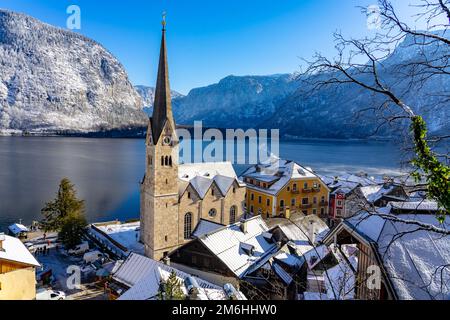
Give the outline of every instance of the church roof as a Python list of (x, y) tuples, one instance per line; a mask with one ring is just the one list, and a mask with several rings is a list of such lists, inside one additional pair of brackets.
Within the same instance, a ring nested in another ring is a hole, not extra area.
[(179, 171), (178, 171), (180, 190), (179, 188), (179, 193), (181, 196), (189, 185), (195, 190), (202, 200), (213, 184), (215, 184), (224, 197), (228, 192), (236, 180), (240, 185), (244, 185), (238, 181), (237, 176), (231, 163), (229, 162), (218, 162), (216, 163), (202, 163), (184, 164), (179, 166)]
[(171, 93), (170, 89), (168, 65), (166, 41), (166, 31), (163, 26), (158, 71), (153, 114), (151, 120), (151, 133), (153, 137), (153, 141), (156, 143), (159, 139), (167, 121), (169, 122), (173, 130), (175, 130), (175, 123), (173, 119), (171, 100)]

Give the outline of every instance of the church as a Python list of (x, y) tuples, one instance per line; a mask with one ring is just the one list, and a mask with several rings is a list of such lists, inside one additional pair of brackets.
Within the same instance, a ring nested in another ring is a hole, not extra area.
[(162, 36), (153, 114), (149, 121), (146, 139), (146, 168), (145, 175), (141, 183), (140, 216), (141, 225), (140, 230), (140, 239), (144, 246), (146, 256), (159, 261), (174, 250), (190, 241), (195, 230), (203, 222), (220, 225), (228, 225), (239, 221), (245, 212), (245, 197), (246, 187), (244, 183), (238, 179), (231, 163), (227, 162), (219, 163), (205, 163), (179, 164), (179, 142), (176, 131), (176, 126), (173, 116), (171, 101), (166, 42), (166, 24), (163, 20)]

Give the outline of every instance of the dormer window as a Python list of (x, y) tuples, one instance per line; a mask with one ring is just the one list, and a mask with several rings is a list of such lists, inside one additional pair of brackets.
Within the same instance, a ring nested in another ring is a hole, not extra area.
[(253, 245), (245, 243), (241, 243), (240, 247), (245, 254), (249, 256), (253, 256), (254, 254), (255, 247)]

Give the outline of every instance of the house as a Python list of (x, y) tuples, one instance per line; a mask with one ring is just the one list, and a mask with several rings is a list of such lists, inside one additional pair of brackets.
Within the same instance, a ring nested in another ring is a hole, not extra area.
[(145, 255), (153, 259), (159, 260), (165, 257), (172, 251), (190, 241), (192, 233), (201, 220), (206, 220), (219, 224), (228, 225), (240, 220), (245, 215), (245, 184), (238, 179), (231, 163), (203, 163), (179, 164), (179, 142), (172, 110), (166, 40), (166, 31), (164, 22), (162, 35), (159, 64), (155, 94), (155, 101), (152, 116), (149, 120), (146, 139), (146, 156), (145, 175), (141, 182), (140, 192), (141, 196), (140, 215), (140, 240), (144, 245)]
[(357, 189), (358, 198), (353, 201), (362, 201), (369, 206), (374, 207), (385, 207), (388, 203), (393, 201), (402, 202), (407, 201), (408, 195), (402, 185), (389, 182), (379, 185), (367, 186)]
[(333, 178), (323, 177), (322, 178), (330, 189), (330, 199), (329, 216), (328, 221), (331, 226), (340, 219), (349, 217), (359, 210), (359, 208), (355, 208), (352, 201), (356, 196), (356, 192), (358, 188), (383, 184), (383, 181), (375, 178), (370, 178), (363, 174), (353, 175), (355, 174), (347, 174)]
[(20, 240), (16, 238), (2, 234), (0, 234), (0, 300), (34, 300), (36, 296), (36, 276), (35, 269), (41, 266)]
[[(371, 300), (397, 299), (402, 300), (448, 300), (450, 296), (450, 270), (448, 265), (450, 254), (450, 242), (445, 234), (439, 233), (438, 229), (449, 230), (449, 218), (447, 217), (444, 224), (440, 224), (434, 215), (420, 213), (399, 215), (390, 215), (390, 208), (381, 208), (374, 212), (361, 212), (357, 215), (343, 221), (326, 236), (323, 242), (328, 245), (333, 245), (340, 249), (344, 246), (351, 245), (356, 246), (357, 250), (355, 256), (358, 262), (356, 271), (355, 294), (356, 299)], [(425, 230), (413, 222), (428, 226), (437, 231)]]
[(230, 283), (237, 287), (241, 288), (245, 295), (252, 299), (281, 299), (293, 296), (296, 289), (294, 278), (301, 265), (301, 259), (283, 243), (277, 240), (261, 216), (257, 216), (250, 219), (217, 229), (202, 235), (174, 251), (169, 256), (171, 265), (188, 273), (196, 275), (213, 283), (221, 284)]
[(387, 206), (391, 208), (391, 214), (411, 214), (415, 213), (435, 215), (443, 209), (439, 207), (436, 201), (424, 200), (419, 201), (397, 202), (389, 202)]
[(8, 229), (10, 235), (19, 238), (27, 238), (28, 234), (30, 231), (27, 227), (19, 223), (16, 223), (9, 226)]
[(328, 215), (328, 209), (329, 189), (319, 176), (310, 168), (304, 167), (297, 163), (272, 157), (265, 162), (251, 167), (242, 174), (241, 179), (247, 184), (246, 203), (246, 207), (248, 212), (253, 215), (260, 215), (265, 218), (278, 217), (288, 217), (293, 213), (302, 213), (306, 215), (319, 215), (324, 217)]
[(172, 273), (175, 273), (177, 279), (181, 285), (181, 289), (186, 298), (197, 300), (228, 300), (232, 299), (241, 300), (245, 300), (245, 296), (230, 285), (223, 287), (212, 284), (202, 279), (183, 272), (165, 264), (135, 253), (131, 253), (130, 255), (114, 273), (112, 277), (113, 281), (112, 287), (118, 296), (118, 300), (157, 300), (161, 282), (166, 281)]

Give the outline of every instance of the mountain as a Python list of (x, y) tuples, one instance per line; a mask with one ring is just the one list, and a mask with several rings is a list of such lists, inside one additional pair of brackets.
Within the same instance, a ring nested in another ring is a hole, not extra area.
[[(144, 107), (144, 111), (148, 114), (150, 117), (153, 111), (153, 107), (155, 95), (155, 88), (141, 85), (136, 85), (134, 87), (136, 91), (140, 96), (142, 99)], [(183, 97), (183, 95), (177, 92), (172, 90), (171, 95), (172, 99), (175, 99)]]
[[(203, 120), (204, 126), (214, 126), (222, 128), (279, 128), (282, 136), (292, 138), (338, 138), (347, 139), (372, 137), (380, 122), (373, 112), (360, 113), (362, 110), (383, 104), (384, 99), (353, 84), (331, 86), (317, 91), (307, 87), (303, 81), (298, 81), (294, 75), (285, 74), (270, 76), (246, 76), (242, 77), (230, 76), (213, 85), (192, 90), (187, 96), (177, 99), (174, 105), (174, 112), (178, 123), (190, 125), (196, 120)], [(398, 67), (409, 62), (423, 60), (423, 54), (433, 62), (433, 57), (450, 55), (448, 46), (439, 46), (435, 43), (428, 44), (423, 51), (410, 44), (419, 41), (408, 36), (380, 66), (380, 77), (394, 88), (395, 92), (419, 114), (423, 115), (428, 124), (431, 134), (450, 132), (450, 110), (449, 103), (438, 103), (443, 94), (450, 92), (450, 77), (445, 75), (432, 77), (423, 87), (409, 87)], [(377, 137), (386, 138), (398, 135), (399, 127), (404, 133), (405, 123), (400, 123), (395, 125), (383, 127), (376, 133)], [(325, 77), (322, 73), (313, 77)], [(361, 114), (358, 119), (355, 114)]]
[(45, 24), (29, 16), (0, 9), (0, 130), (10, 129), (15, 130), (40, 131), (52, 132), (62, 130), (80, 132), (119, 129), (146, 125), (148, 119), (142, 109), (142, 101), (130, 82), (123, 67), (114, 56), (99, 44), (81, 35)]
[(218, 83), (202, 88), (192, 89), (187, 96), (176, 99), (173, 103), (174, 109), (174, 113), (178, 123), (187, 124), (191, 124), (196, 120), (202, 120), (204, 126), (224, 128), (234, 127), (241, 128), (251, 127), (260, 122), (273, 116), (277, 106), (296, 90), (298, 86), (293, 75), (285, 74), (280, 75), (262, 76), (245, 76), (243, 77), (231, 76), (225, 78)]

